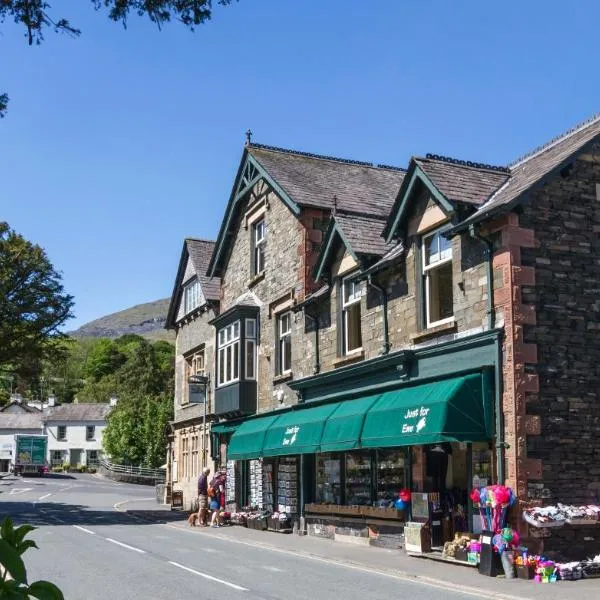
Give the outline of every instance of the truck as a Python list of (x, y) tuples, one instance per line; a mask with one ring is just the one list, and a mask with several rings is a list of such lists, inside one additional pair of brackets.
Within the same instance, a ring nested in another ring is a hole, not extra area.
[(32, 474), (43, 475), (48, 473), (47, 457), (48, 441), (48, 436), (40, 434), (15, 434), (14, 471), (14, 475)]

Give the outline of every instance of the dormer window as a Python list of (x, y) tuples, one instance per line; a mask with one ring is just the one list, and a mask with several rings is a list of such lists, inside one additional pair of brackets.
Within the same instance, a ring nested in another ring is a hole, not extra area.
[(183, 291), (184, 299), (184, 309), (186, 315), (200, 305), (200, 287), (199, 283), (197, 279), (185, 284)]
[(423, 237), (422, 249), (423, 255), (423, 270), (422, 274), (424, 291), (426, 324), (428, 328), (451, 322), (453, 318), (452, 252), (451, 241), (444, 236), (448, 228), (443, 228)]
[(263, 273), (265, 269), (266, 230), (265, 221), (262, 219), (252, 225), (252, 275), (257, 276)]

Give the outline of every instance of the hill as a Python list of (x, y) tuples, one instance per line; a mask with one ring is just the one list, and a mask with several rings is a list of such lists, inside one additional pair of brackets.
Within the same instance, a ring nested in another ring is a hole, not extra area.
[(142, 304), (105, 316), (101, 317), (83, 325), (78, 329), (67, 334), (73, 337), (77, 338), (96, 337), (116, 338), (125, 334), (136, 334), (153, 341), (161, 339), (173, 342), (175, 338), (175, 333), (164, 329), (170, 299), (166, 298), (152, 302)]

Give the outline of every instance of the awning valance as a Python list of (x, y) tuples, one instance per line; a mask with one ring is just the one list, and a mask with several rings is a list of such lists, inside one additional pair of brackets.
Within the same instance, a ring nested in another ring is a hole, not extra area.
[(482, 374), (472, 374), (383, 393), (367, 413), (361, 436), (361, 448), (391, 447), (428, 444), (445, 441), (469, 442), (490, 440), (491, 435), (489, 398), (484, 397)]
[(325, 405), (301, 407), (284, 413), (268, 415), (243, 422), (232, 435), (227, 454), (228, 459), (236, 460), (263, 457), (350, 450), (357, 448), (395, 447), (457, 441), (461, 442), (486, 441), (491, 438), (491, 395), (484, 390), (484, 378), (478, 373), (399, 389), (365, 397)]

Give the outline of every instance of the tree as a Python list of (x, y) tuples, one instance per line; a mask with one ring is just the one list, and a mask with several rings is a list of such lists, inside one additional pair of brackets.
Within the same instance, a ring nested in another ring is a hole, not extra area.
[[(126, 27), (130, 14), (147, 17), (160, 28), (172, 20), (177, 20), (193, 31), (197, 26), (211, 19), (213, 0), (90, 0), (94, 9), (98, 11), (106, 9), (110, 20), (121, 23)], [(0, 22), (4, 22), (7, 18), (24, 27), (29, 45), (40, 44), (44, 39), (45, 32), (49, 29), (57, 32), (63, 32), (76, 37), (82, 33), (64, 17), (57, 17), (51, 14), (52, 7), (47, 0), (0, 0)], [(4, 116), (8, 100), (7, 94), (0, 94), (0, 117)], [(218, 0), (217, 4), (224, 5), (230, 4), (231, 0)]]
[(124, 353), (122, 353), (117, 345), (113, 340), (101, 338), (91, 347), (86, 366), (86, 375), (91, 378), (96, 383), (103, 377), (110, 375), (114, 375), (122, 365), (126, 362), (127, 358)]
[(72, 315), (73, 297), (64, 292), (61, 274), (56, 271), (42, 248), (28, 241), (9, 227), (8, 223), (0, 222), (0, 366), (10, 365), (17, 372), (22, 369), (30, 369), (40, 363), (44, 358), (60, 355), (64, 351), (60, 343), (66, 336), (58, 330)]

